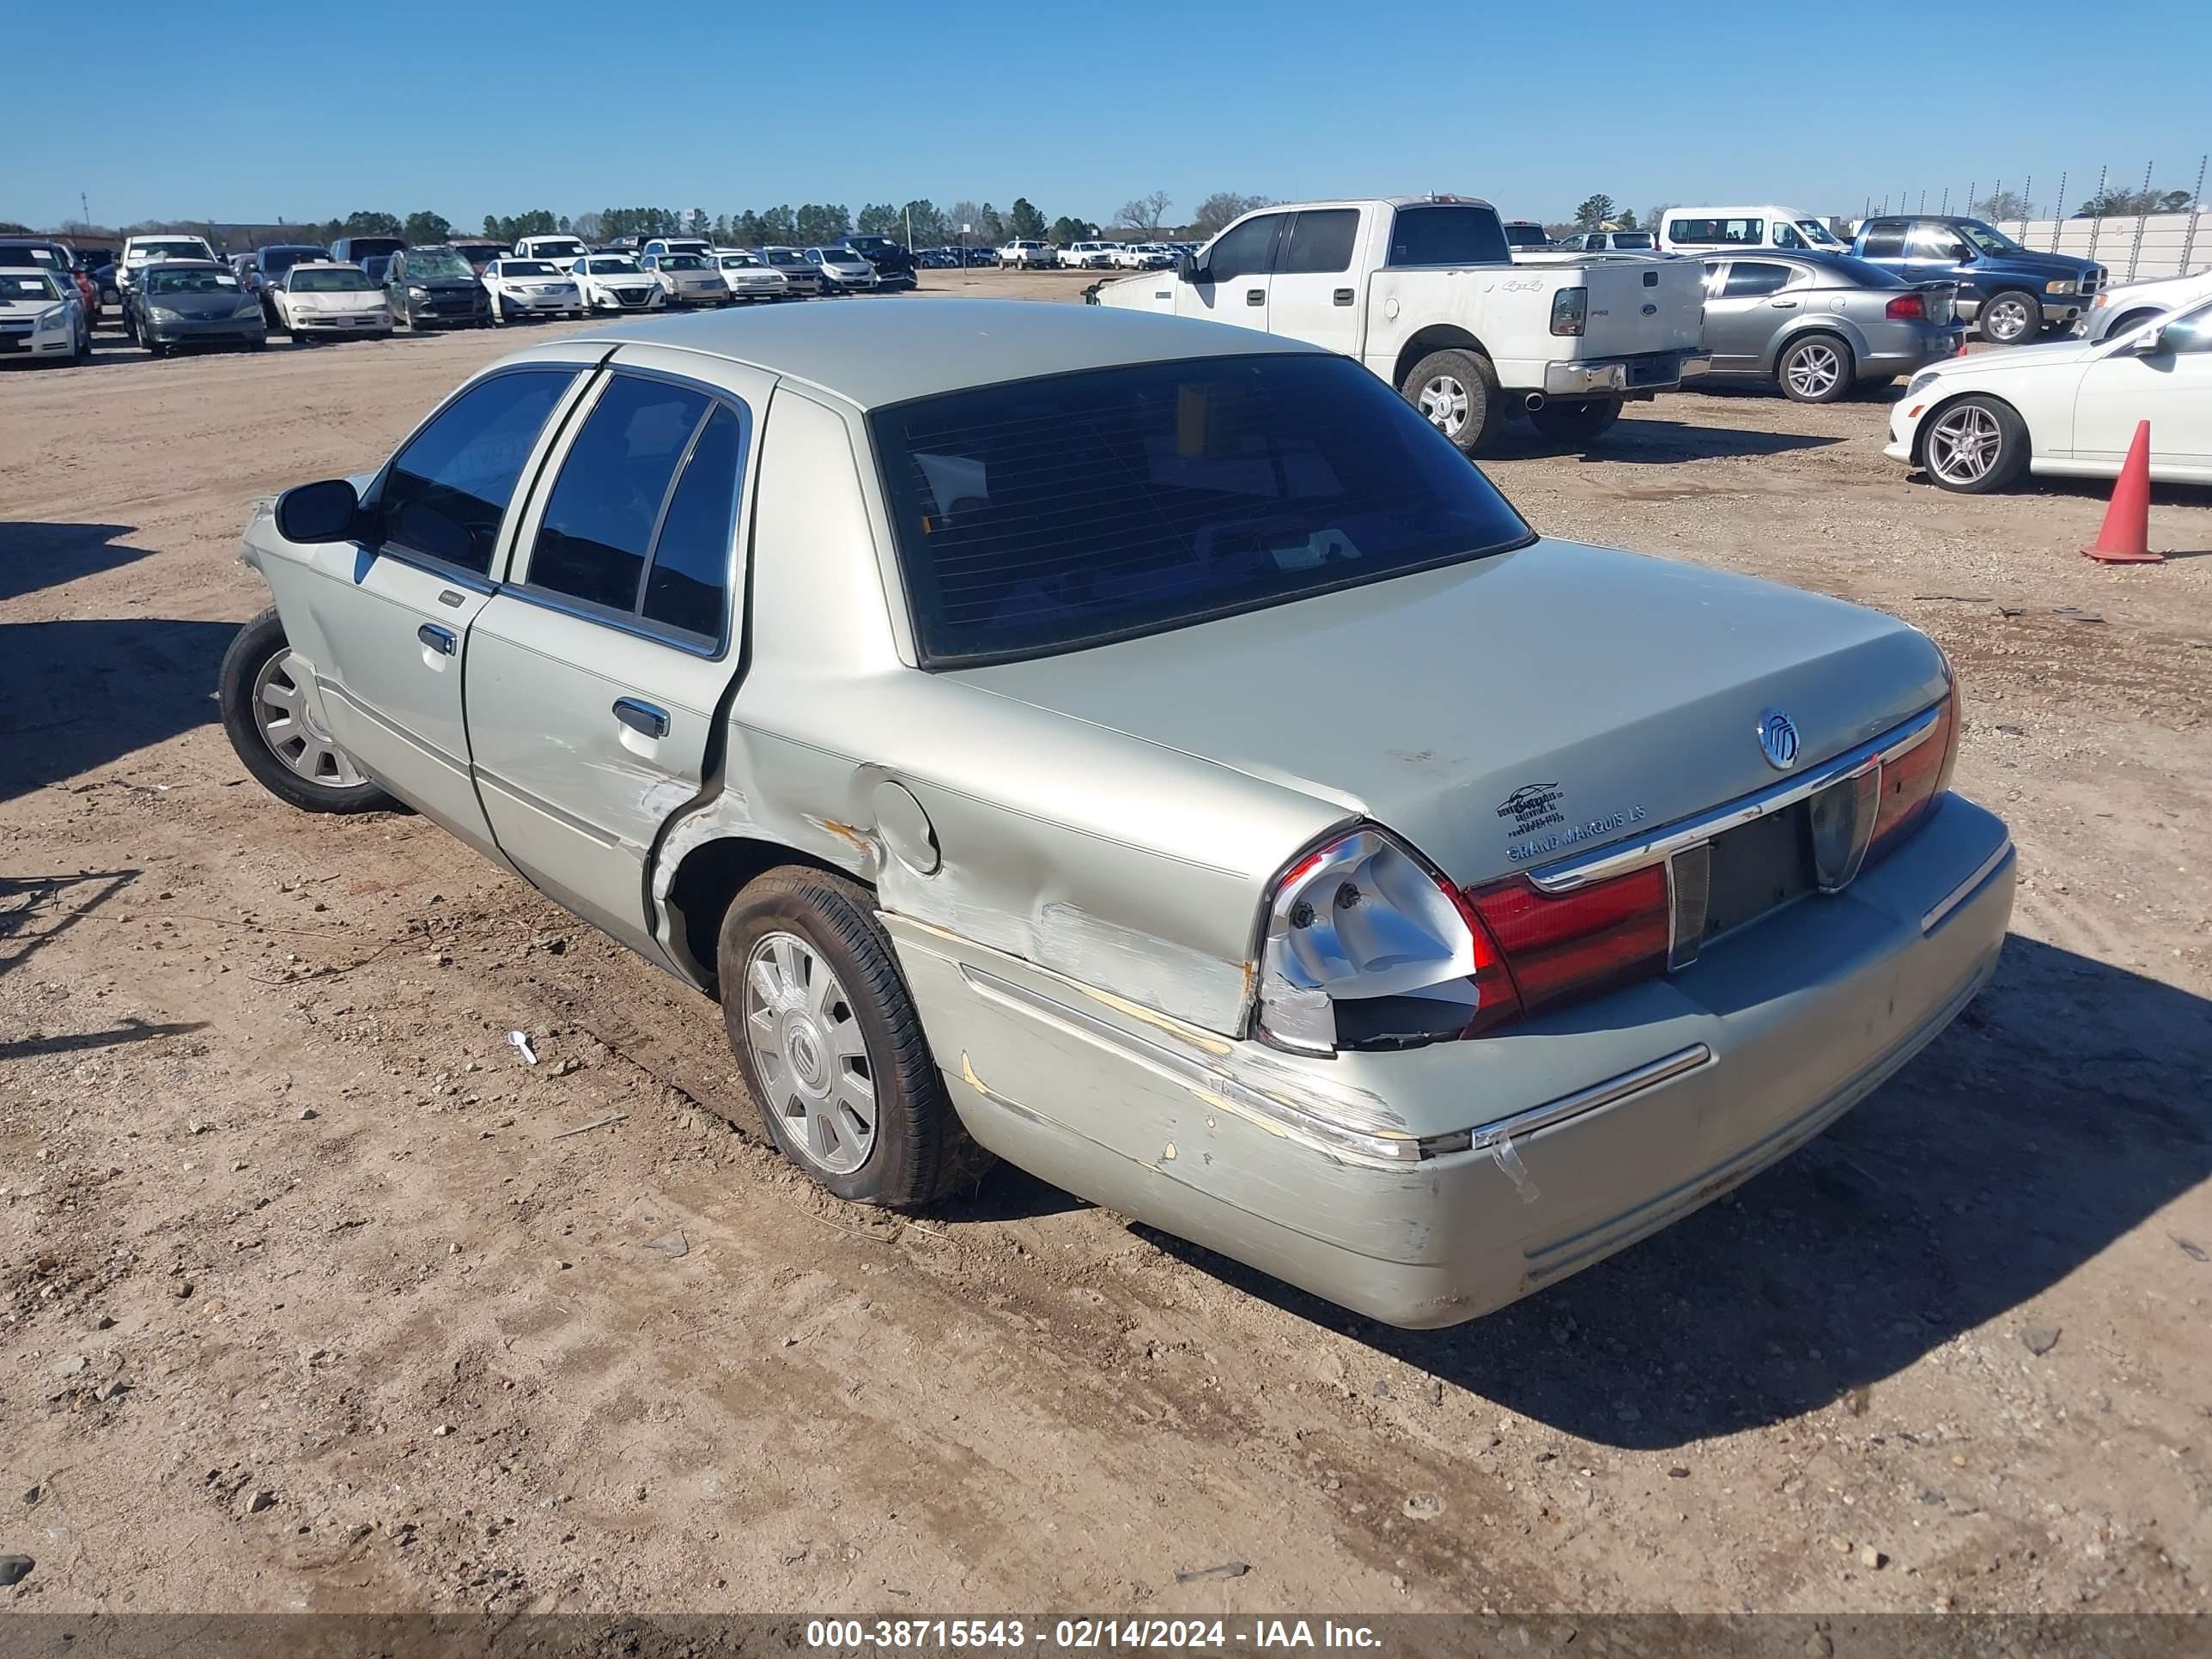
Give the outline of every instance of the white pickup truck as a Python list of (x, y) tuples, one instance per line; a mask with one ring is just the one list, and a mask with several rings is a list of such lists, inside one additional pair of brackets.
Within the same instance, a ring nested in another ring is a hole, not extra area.
[(1235, 221), (1178, 269), (1104, 283), (1091, 292), (1094, 303), (1206, 319), (1302, 338), (1357, 358), (1413, 401), (1463, 453), (1477, 453), (1495, 436), (1509, 410), (1523, 410), (1547, 439), (1585, 444), (1612, 426), (1626, 400), (1646, 398), (1709, 367), (1700, 350), (1705, 274), (1698, 262), (1614, 254), (1582, 255), (1539, 265), (1516, 265), (1496, 210), (1473, 198), (1421, 197), (1275, 205)]

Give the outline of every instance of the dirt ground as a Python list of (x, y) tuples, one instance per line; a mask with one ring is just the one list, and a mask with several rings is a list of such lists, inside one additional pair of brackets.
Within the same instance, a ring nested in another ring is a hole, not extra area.
[[(375, 464), (441, 392), (513, 343), (487, 333), (151, 362), (106, 337), (88, 366), (0, 377), (0, 1552), (35, 1558), (15, 1608), (969, 1611), (2197, 1609), (2212, 1582), (2212, 556), (2113, 572), (2082, 562), (2104, 492), (2050, 485), (1989, 501), (1943, 495), (1883, 460), (1881, 398), (1811, 409), (1752, 393), (1676, 395), (1639, 408), (1587, 457), (1545, 451), (1524, 430), (1488, 470), (1542, 529), (1767, 575), (1875, 604), (1929, 630), (1960, 668), (1969, 719), (1957, 784), (2008, 817), (2022, 856), (2016, 927), (1996, 982), (1956, 1028), (1820, 1142), (1717, 1206), (1556, 1289), (1452, 1332), (1379, 1328), (1002, 1169), (972, 1199), (915, 1219), (838, 1206), (764, 1150), (711, 1009), (416, 817), (308, 818), (250, 785), (213, 720), (216, 660), (264, 592), (233, 554), (253, 495)], [(2212, 553), (2212, 492), (2165, 491), (2152, 509), (2155, 545)], [(1074, 297), (1078, 278), (933, 274), (932, 287)]]

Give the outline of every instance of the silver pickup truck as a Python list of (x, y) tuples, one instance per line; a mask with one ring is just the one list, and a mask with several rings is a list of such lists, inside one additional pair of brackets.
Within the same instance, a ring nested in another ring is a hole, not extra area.
[(1649, 398), (1702, 371), (1703, 273), (1694, 261), (1594, 253), (1537, 264), (1516, 264), (1497, 211), (1487, 203), (1467, 198), (1421, 197), (1275, 205), (1236, 221), (1179, 270), (1130, 277), (1095, 290), (1096, 303), (1223, 322), (1301, 339), (1357, 359), (1413, 402), (1466, 454), (1481, 452), (1512, 411), (1525, 412), (1545, 437), (1567, 445), (1589, 442), (1612, 426), (1626, 400)]

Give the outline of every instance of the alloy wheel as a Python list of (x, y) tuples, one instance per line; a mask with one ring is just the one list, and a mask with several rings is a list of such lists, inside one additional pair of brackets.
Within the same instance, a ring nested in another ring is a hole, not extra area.
[(2027, 304), (2019, 299), (2007, 296), (2000, 299), (1992, 305), (1984, 319), (1984, 331), (1995, 343), (2009, 343), (2021, 338), (2028, 331), (2032, 321)]
[(1929, 467), (1944, 482), (1969, 486), (1984, 478), (1995, 466), (2002, 447), (2002, 434), (1995, 414), (1978, 404), (1966, 404), (1943, 414), (1930, 428), (1925, 449)]
[(1844, 373), (1841, 359), (1837, 349), (1816, 341), (1800, 348), (1791, 357), (1787, 372), (1790, 387), (1800, 398), (1808, 401), (1817, 401), (1832, 391)]
[(872, 1067), (855, 1010), (831, 967), (806, 941), (788, 932), (766, 933), (755, 944), (745, 963), (743, 998), (744, 1030), (755, 1070), (787, 1142), (805, 1160), (828, 1174), (848, 1175), (866, 1163), (877, 1142), (877, 1105)]
[(312, 783), (334, 787), (354, 787), (366, 781), (352, 761), (317, 722), (308, 707), (295, 654), (287, 649), (271, 655), (254, 678), (252, 702), (257, 728), (270, 751), (292, 772)]
[(1420, 388), (1417, 401), (1422, 414), (1448, 436), (1455, 436), (1466, 423), (1470, 403), (1467, 390), (1456, 378), (1446, 374), (1431, 378)]

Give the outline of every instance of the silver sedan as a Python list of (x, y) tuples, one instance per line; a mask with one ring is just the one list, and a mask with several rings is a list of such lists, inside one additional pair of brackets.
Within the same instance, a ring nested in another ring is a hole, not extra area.
[(1846, 255), (1796, 254), (1762, 249), (1755, 254), (1705, 259), (1706, 297), (1703, 343), (1711, 358), (1711, 378), (1772, 383), (1795, 402), (1823, 403), (1838, 400), (1858, 386), (1880, 385), (1959, 353), (1966, 331), (1955, 316), (1955, 283), (1910, 284), (1887, 270)]
[(275, 596), (225, 657), (218, 704), (242, 765), (285, 803), (329, 812), (411, 806), (719, 1007), (766, 1133), (796, 1166), (848, 1201), (916, 1206), (972, 1185), (992, 1153), (1074, 1193), (1385, 1321), (1449, 1325), (1559, 1280), (1688, 1213), (1820, 1133), (1943, 1030), (1993, 972), (2012, 905), (2013, 855), (2004, 823), (1948, 788), (1960, 723), (1949, 665), (1926, 635), (1875, 611), (1705, 568), (1541, 538), (1431, 424), (1358, 362), (1276, 335), (1116, 309), (945, 299), (926, 306), (769, 307), (588, 327), (495, 363), (457, 390), (373, 473), (297, 487), (253, 514), (244, 550)]

